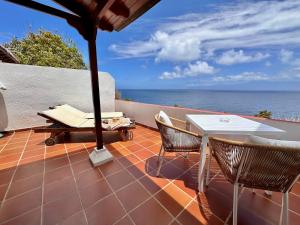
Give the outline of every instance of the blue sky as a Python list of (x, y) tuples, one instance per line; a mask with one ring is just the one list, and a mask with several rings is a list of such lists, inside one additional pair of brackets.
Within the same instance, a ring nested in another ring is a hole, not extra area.
[[(98, 32), (98, 58), (100, 70), (109, 72), (114, 76), (118, 88), (123, 89), (211, 89), (234, 90), (300, 90), (300, 1), (233, 1), (219, 0), (211, 1), (187, 0), (184, 5), (180, 0), (163, 0), (146, 14), (122, 31), (110, 33)], [(80, 35), (63, 20), (1, 1), (0, 6), (0, 44), (8, 41), (14, 36), (21, 38), (29, 31), (35, 31), (41, 28), (56, 32), (67, 38), (71, 38), (75, 42), (87, 61), (87, 45)], [(51, 1), (40, 1), (42, 2), (51, 3)]]

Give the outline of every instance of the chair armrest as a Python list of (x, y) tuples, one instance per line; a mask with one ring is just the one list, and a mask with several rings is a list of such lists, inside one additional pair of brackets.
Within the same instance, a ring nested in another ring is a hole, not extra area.
[(203, 137), (199, 134), (189, 131), (186, 130), (178, 127), (172, 126), (174, 127), (169, 127), (172, 128), (177, 132), (185, 133), (186, 134), (196, 137), (202, 138)]
[(179, 128), (184, 129), (186, 128), (186, 121), (171, 117), (169, 117), (171, 120), (174, 126)]

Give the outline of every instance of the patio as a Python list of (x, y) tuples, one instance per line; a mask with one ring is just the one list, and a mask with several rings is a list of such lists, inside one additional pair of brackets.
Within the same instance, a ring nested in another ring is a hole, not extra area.
[[(0, 139), (0, 224), (42, 224), (46, 225), (57, 224), (123, 224), (144, 224), (223, 224), (227, 221), (231, 222), (232, 196), (232, 186), (221, 175), (215, 174), (219, 169), (213, 161), (212, 171), (212, 180), (206, 192), (198, 196), (196, 188), (199, 154), (192, 154), (186, 159), (178, 155), (167, 154), (167, 161), (163, 165), (160, 178), (154, 177), (157, 166), (157, 156), (160, 146), (160, 137), (157, 131), (138, 125), (134, 132), (133, 141), (121, 142), (105, 145), (115, 157), (114, 161), (103, 165), (97, 168), (93, 168), (87, 155), (95, 146), (94, 137), (89, 134), (72, 134), (70, 139), (50, 147), (44, 145), (45, 134), (36, 134), (31, 130), (18, 131)], [(281, 209), (281, 194), (273, 193), (272, 197), (266, 197), (261, 190), (252, 195), (251, 190), (244, 189), (240, 198), (238, 218), (239, 224), (271, 224), (278, 223)], [(290, 194), (290, 224), (299, 224), (300, 218), (300, 183), (297, 182)]]

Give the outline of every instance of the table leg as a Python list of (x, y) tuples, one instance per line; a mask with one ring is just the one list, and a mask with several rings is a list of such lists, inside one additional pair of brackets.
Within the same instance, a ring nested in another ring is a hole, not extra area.
[(198, 181), (198, 188), (199, 192), (204, 192), (204, 188), (205, 170), (206, 152), (206, 148), (208, 143), (208, 135), (204, 134), (203, 138), (202, 136), (202, 140), (201, 151), (200, 149), (201, 158), (199, 164)]

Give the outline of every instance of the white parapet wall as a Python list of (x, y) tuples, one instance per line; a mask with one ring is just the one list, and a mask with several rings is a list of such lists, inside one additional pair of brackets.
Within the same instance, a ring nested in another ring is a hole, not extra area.
[[(186, 114), (224, 114), (226, 113), (208, 111), (206, 110), (200, 110), (188, 108), (175, 107), (171, 106), (165, 106), (153, 104), (149, 104), (130, 101), (120, 100), (116, 100), (116, 111), (121, 111), (125, 113), (129, 117), (133, 118), (137, 122), (144, 125), (149, 126), (147, 127), (157, 128), (155, 122), (154, 115), (158, 113), (161, 110), (165, 111), (168, 115), (182, 120), (186, 120)], [(284, 121), (269, 119), (259, 118), (251, 116), (242, 116), (249, 119), (275, 127), (286, 131), (286, 133), (282, 134), (280, 138), (288, 140), (300, 141), (300, 134), (299, 136), (300, 128), (300, 122), (292, 122)], [(197, 130), (192, 126), (192, 130), (196, 132), (202, 132)]]
[[(46, 110), (50, 106), (67, 103), (84, 111), (92, 112), (93, 108), (92, 99), (90, 74), (89, 70), (80, 70), (60, 68), (47, 67), (23, 65), (16, 64), (0, 63), (0, 81), (8, 90), (0, 90), (0, 131), (11, 130), (40, 126), (45, 124), (45, 120), (36, 114), (39, 111)], [(103, 72), (99, 72), (99, 80), (101, 99), (101, 105), (102, 111), (115, 111), (115, 82), (113, 78), (109, 73)]]

